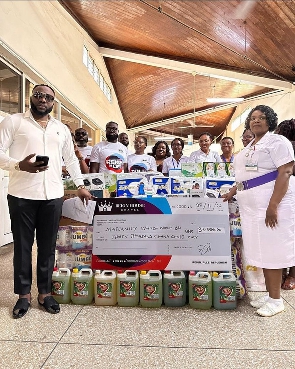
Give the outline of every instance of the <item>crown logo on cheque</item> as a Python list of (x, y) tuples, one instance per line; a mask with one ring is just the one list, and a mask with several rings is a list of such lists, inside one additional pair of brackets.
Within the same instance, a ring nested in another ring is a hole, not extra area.
[(106, 212), (104, 211), (110, 212), (112, 209), (112, 205), (111, 203), (107, 203), (105, 199), (105, 202), (104, 203), (102, 202), (98, 204), (99, 211), (102, 212)]

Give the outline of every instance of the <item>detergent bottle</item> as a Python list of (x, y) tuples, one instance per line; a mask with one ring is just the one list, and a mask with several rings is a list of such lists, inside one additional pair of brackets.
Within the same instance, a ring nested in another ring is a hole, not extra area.
[(210, 309), (212, 305), (212, 282), (211, 275), (207, 272), (197, 272), (191, 271), (189, 275), (189, 304), (192, 308), (203, 309)]
[(51, 284), (52, 286), (51, 290), (51, 294), (57, 302), (62, 304), (66, 304), (70, 303), (71, 299), (70, 288), (70, 281), (71, 273), (69, 269), (67, 268), (54, 268), (52, 276), (52, 280)]
[(111, 270), (105, 270), (101, 271), (96, 271), (94, 278), (94, 289), (95, 305), (107, 305), (111, 306), (116, 305), (117, 301), (117, 295), (116, 288), (117, 290), (116, 277), (116, 272)]
[(162, 276), (161, 271), (155, 270), (148, 271), (141, 271), (140, 276), (140, 305), (143, 307), (160, 307), (162, 304), (163, 295), (162, 288)]
[(213, 303), (215, 309), (234, 309), (237, 307), (236, 288), (236, 278), (233, 273), (221, 273), (218, 275), (217, 273), (213, 273)]
[(139, 302), (139, 278), (137, 270), (128, 270), (124, 271), (122, 270), (118, 270), (117, 275), (117, 300), (119, 306), (137, 306)]
[(177, 307), (184, 306), (186, 302), (186, 280), (185, 275), (183, 271), (165, 271), (163, 277), (163, 288), (164, 304), (169, 307)]
[(71, 299), (74, 304), (82, 305), (89, 304), (93, 301), (93, 274), (92, 269), (88, 268), (83, 268), (79, 270), (75, 267), (72, 272), (71, 287)]

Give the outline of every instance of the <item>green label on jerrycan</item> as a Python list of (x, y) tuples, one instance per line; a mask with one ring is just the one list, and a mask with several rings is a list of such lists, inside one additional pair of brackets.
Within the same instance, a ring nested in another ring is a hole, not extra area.
[(52, 284), (51, 295), (56, 296), (64, 296), (65, 292), (65, 282), (61, 281), (52, 281)]
[(192, 284), (192, 292), (193, 300), (196, 301), (208, 301), (209, 297), (208, 285), (204, 285)]
[(84, 297), (88, 297), (89, 291), (89, 282), (85, 281), (83, 282), (77, 281), (73, 281), (73, 296)]
[(110, 298), (112, 297), (112, 293), (113, 289), (112, 283), (101, 282), (97, 282), (97, 298)]
[(157, 284), (144, 284), (144, 300), (151, 300), (156, 301), (154, 300), (159, 300), (159, 285)]
[(171, 282), (169, 283), (168, 284), (168, 294), (169, 298), (182, 298), (183, 294), (184, 294), (183, 287), (183, 283), (179, 282), (175, 283)]
[(120, 297), (134, 297), (136, 293), (136, 283), (133, 281), (120, 281)]
[(220, 285), (219, 290), (220, 303), (230, 303), (234, 302), (236, 298), (235, 294), (235, 290), (233, 286), (221, 286)]

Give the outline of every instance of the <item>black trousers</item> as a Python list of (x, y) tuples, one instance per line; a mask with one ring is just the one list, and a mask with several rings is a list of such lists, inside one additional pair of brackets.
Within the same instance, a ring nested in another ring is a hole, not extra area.
[(22, 295), (30, 293), (32, 281), (32, 248), (36, 231), (37, 255), (37, 287), (40, 294), (51, 293), (51, 282), (54, 265), (56, 240), (60, 217), (62, 208), (63, 198), (48, 200), (37, 200), (23, 199), (9, 195), (7, 196), (10, 214), (12, 231), (14, 243), (14, 293)]

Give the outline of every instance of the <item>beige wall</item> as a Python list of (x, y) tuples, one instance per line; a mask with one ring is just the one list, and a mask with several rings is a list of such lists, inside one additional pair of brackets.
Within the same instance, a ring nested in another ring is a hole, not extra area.
[[(5, 57), (21, 70), (27, 72), (35, 81), (40, 82), (37, 74), (42, 75), (46, 82), (50, 84), (76, 106), (99, 127), (104, 129), (106, 124), (110, 119), (118, 122), (120, 131), (125, 131), (125, 125), (114, 91), (112, 95), (113, 101), (110, 103), (91, 76), (82, 61), (83, 45), (87, 47), (98, 68), (99, 68), (107, 83), (112, 87), (109, 75), (103, 59), (99, 53), (95, 44), (83, 29), (74, 21), (57, 1), (0, 1), (0, 8), (1, 19), (0, 26), (0, 40), (11, 49), (15, 51), (16, 57), (10, 56), (8, 52)], [(36, 73), (29, 71), (28, 65), (34, 69)]]
[[(243, 112), (247, 107), (253, 108), (258, 105), (266, 105), (271, 107), (277, 114), (279, 123), (284, 120), (288, 119), (295, 118), (295, 103), (294, 105), (295, 97), (295, 92), (289, 93), (284, 93), (279, 94), (271, 97), (262, 98), (254, 101), (244, 103), (238, 106), (235, 113), (232, 118), (231, 122)], [(235, 151), (239, 151), (243, 146), (240, 138), (244, 130), (244, 121), (242, 124), (233, 132), (231, 132), (231, 124), (230, 122), (224, 135), (225, 136), (229, 136), (233, 138), (235, 143)]]

